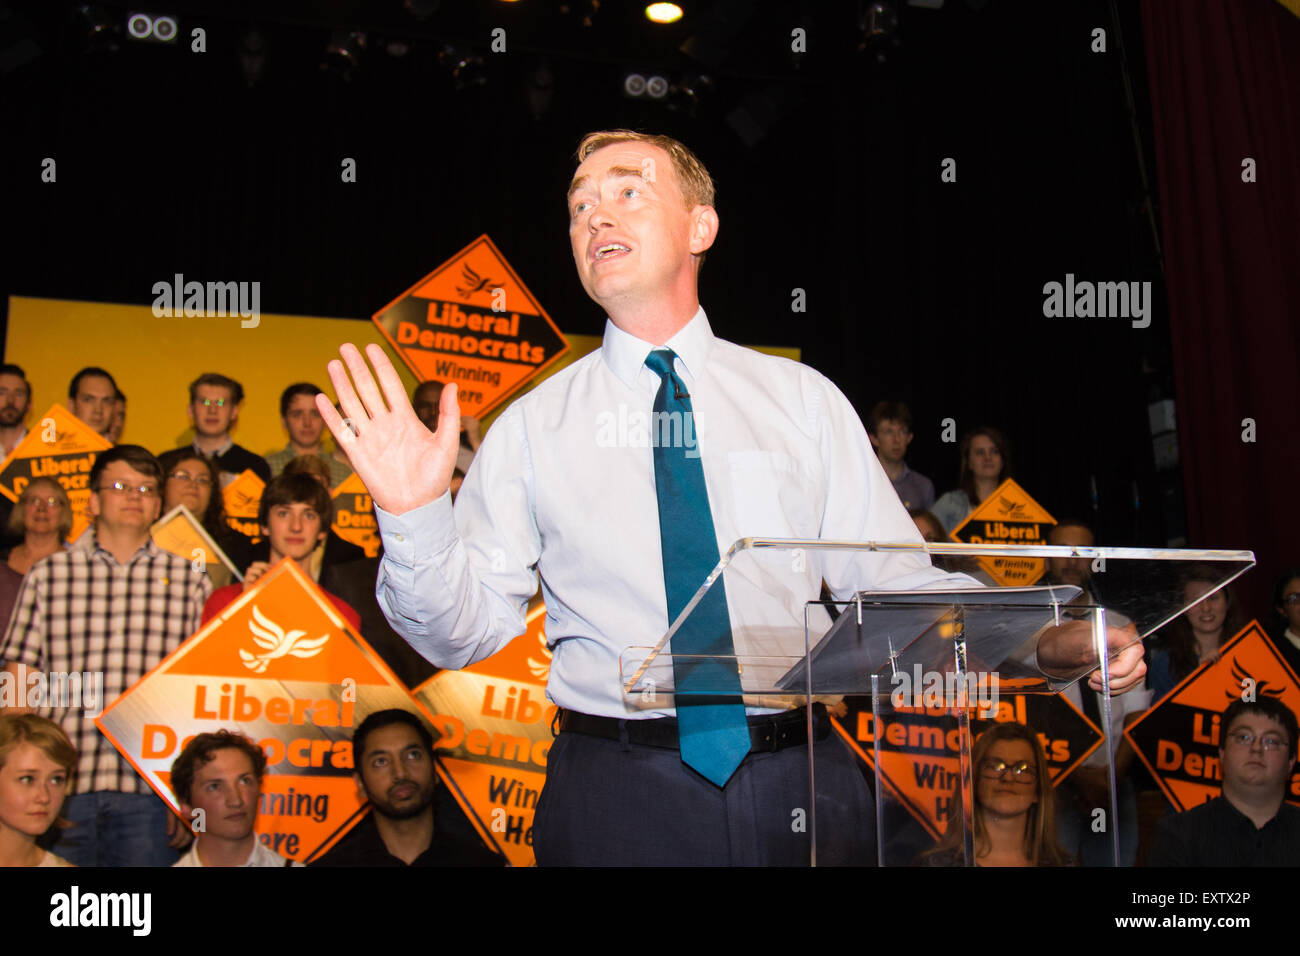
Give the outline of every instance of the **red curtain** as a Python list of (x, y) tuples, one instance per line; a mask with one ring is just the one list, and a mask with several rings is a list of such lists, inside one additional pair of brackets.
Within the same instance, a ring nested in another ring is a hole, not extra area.
[[(1300, 200), (1300, 20), (1275, 0), (1144, 0), (1142, 9), (1152, 108), (1176, 387), (1178, 430), (1191, 546), (1252, 549), (1259, 563), (1237, 586), (1249, 613), (1272, 626), (1271, 587), (1284, 564), (1300, 564)], [(1254, 160), (1254, 182), (1244, 181), (1246, 159)]]

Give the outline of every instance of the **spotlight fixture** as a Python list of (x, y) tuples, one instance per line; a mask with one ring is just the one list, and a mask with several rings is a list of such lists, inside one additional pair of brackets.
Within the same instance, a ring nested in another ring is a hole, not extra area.
[(683, 15), (682, 7), (676, 3), (666, 2), (655, 2), (647, 5), (644, 12), (647, 19), (653, 22), (663, 24), (674, 23), (681, 19)]
[(645, 75), (640, 73), (633, 72), (625, 75), (623, 81), (623, 94), (629, 98), (638, 99), (649, 98), (657, 101), (665, 99), (668, 95), (672, 85), (666, 77), (656, 74)]
[(141, 12), (132, 12), (127, 14), (126, 33), (132, 40), (163, 43), (175, 43), (178, 31), (178, 24), (174, 17), (167, 15), (157, 15)]
[(455, 90), (461, 91), (473, 86), (483, 86), (487, 84), (487, 78), (483, 57), (468, 51), (464, 51), (450, 45), (444, 45), (439, 51), (437, 55), (439, 65), (452, 77)]
[(118, 41), (120, 34), (120, 28), (114, 26), (102, 5), (98, 3), (80, 3), (75, 9), (76, 18), (86, 37), (88, 50), (115, 52), (119, 49)]
[(891, 51), (901, 45), (897, 12), (893, 4), (884, 0), (875, 0), (866, 4), (860, 0), (859, 11), (859, 26), (863, 37), (858, 46), (859, 52), (868, 51), (872, 53), (877, 61), (881, 63), (885, 62)]
[(366, 33), (343, 30), (334, 30), (326, 48), (324, 60), (321, 65), (321, 70), (335, 74), (348, 83), (366, 46)]

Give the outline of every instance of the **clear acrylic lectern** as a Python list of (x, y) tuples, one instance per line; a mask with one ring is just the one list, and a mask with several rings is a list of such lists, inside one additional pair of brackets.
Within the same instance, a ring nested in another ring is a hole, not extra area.
[[(674, 691), (673, 635), (710, 589), (725, 586), (736, 655), (728, 660), (752, 713), (824, 703), (836, 717), (831, 730), (855, 754), (875, 793), (875, 862), (881, 865), (974, 865), (974, 808), (983, 800), (1013, 800), (1017, 786), (1031, 793), (1053, 788), (1088, 763), (1089, 800), (1072, 799), (1062, 810), (1082, 814), (1080, 825), (1107, 835), (1112, 862), (1118, 858), (1120, 827), (1135, 823), (1116, 814), (1114, 698), (1089, 692), (1082, 678), (1099, 669), (1102, 688), (1110, 690), (1110, 664), (1119, 654), (1191, 606), (1185, 583), (1190, 573), (1213, 579), (1211, 594), (1254, 566), (1252, 552), (1118, 548), (858, 542), (747, 538), (733, 545), (655, 647), (628, 647), (619, 663), (627, 705), (659, 708)], [(972, 766), (972, 747), (982, 731), (998, 723), (1028, 726), (1047, 764), (1033, 780), (1026, 767)], [(817, 763), (809, 746), (807, 816), (792, 815), (806, 827), (809, 862), (845, 836), (817, 817)], [(692, 678), (691, 694), (724, 694), (735, 685), (713, 687)], [(994, 575), (1017, 584), (1010, 587), (984, 586)], [(808, 708), (808, 736), (814, 736), (813, 708)], [(819, 600), (823, 582), (835, 599)], [(679, 668), (698, 658), (681, 657)]]

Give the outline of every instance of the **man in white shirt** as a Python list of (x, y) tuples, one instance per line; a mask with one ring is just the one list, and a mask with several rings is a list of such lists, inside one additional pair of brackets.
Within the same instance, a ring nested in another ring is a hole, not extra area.
[[(435, 434), (418, 421), (382, 348), (368, 348), (385, 398), (355, 346), (340, 349), (357, 389), (336, 360), (329, 371), (351, 428), (319, 397), (317, 406), (374, 497), (385, 550), (377, 594), (394, 627), (435, 664), (456, 668), (486, 658), (524, 630), (524, 612), (540, 575), (553, 654), (547, 694), (563, 711), (533, 829), (539, 864), (796, 864), (809, 859), (806, 716), (749, 707), (739, 729), (751, 741), (736, 767), (708, 777), (678, 752), (678, 709), (664, 693), (647, 703), (622, 693), (620, 657), (628, 648), (655, 644), (668, 628), (675, 551), (661, 548), (668, 533), (658, 492), (659, 448), (609, 435), (610, 416), (644, 415), (669, 398), (689, 400), (689, 426), (677, 432), (687, 459), (698, 459), (713, 527), (697, 536), (720, 554), (744, 536), (920, 542), (919, 536), (875, 457), (856, 412), (830, 381), (808, 367), (715, 339), (697, 296), (698, 268), (719, 231), (711, 178), (695, 156), (672, 139), (620, 131), (586, 136), (569, 193), (570, 241), (581, 282), (609, 316), (602, 349), (564, 369), (513, 404), (488, 432), (452, 511), (448, 493), (459, 442), (459, 409), (454, 385), (444, 390)], [(803, 628), (805, 602), (817, 599), (823, 579), (838, 598), (862, 589), (936, 586), (951, 582), (921, 554), (889, 554), (856, 559), (816, 554), (793, 563), (787, 553), (726, 581), (725, 604), (737, 653), (762, 653)], [(819, 862), (871, 862), (874, 838), (870, 794), (818, 705), (814, 705)], [(1141, 660), (1140, 649), (1113, 669), (1120, 684)]]
[(223, 731), (196, 735), (173, 762), (170, 781), (187, 822), (196, 838), (189, 851), (172, 866), (179, 867), (281, 867), (302, 864), (290, 861), (266, 847), (254, 833), (266, 763), (265, 753), (254, 743), (238, 733)]

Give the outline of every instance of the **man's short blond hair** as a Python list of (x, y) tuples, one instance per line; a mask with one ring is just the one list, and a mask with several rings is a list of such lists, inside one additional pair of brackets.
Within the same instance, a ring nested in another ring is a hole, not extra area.
[(706, 167), (690, 149), (671, 137), (622, 129), (600, 131), (589, 133), (581, 141), (576, 154), (579, 165), (595, 151), (607, 146), (628, 142), (644, 143), (662, 149), (671, 159), (679, 187), (688, 209), (700, 205), (713, 206), (715, 201), (715, 189), (713, 181)]

